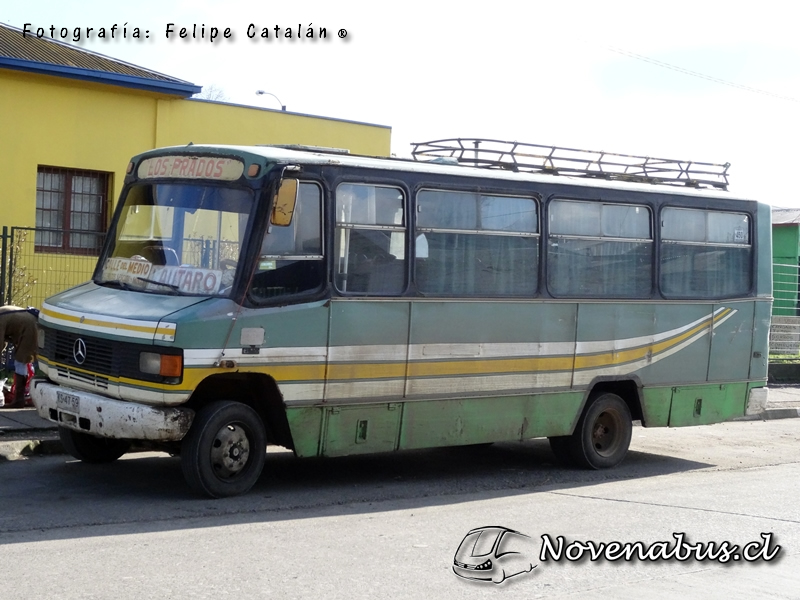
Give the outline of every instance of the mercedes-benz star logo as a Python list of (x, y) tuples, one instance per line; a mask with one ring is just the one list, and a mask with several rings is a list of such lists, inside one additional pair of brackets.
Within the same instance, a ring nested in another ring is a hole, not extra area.
[(73, 357), (75, 361), (78, 365), (82, 365), (85, 361), (87, 356), (87, 351), (86, 344), (82, 338), (77, 338), (73, 345)]

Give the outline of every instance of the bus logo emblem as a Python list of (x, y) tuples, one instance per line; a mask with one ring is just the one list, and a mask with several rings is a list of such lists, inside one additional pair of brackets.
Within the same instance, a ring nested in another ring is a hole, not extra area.
[(78, 365), (82, 365), (85, 361), (87, 356), (87, 350), (86, 345), (83, 339), (77, 338), (73, 346), (73, 357), (75, 361)]

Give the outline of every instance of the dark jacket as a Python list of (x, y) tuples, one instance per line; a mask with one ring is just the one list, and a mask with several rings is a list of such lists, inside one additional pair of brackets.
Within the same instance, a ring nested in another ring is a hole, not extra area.
[(25, 309), (15, 306), (8, 305), (0, 307), (0, 350), (8, 341), (15, 346), (15, 361), (23, 363), (30, 363), (34, 361), (37, 353), (38, 323), (36, 317)]

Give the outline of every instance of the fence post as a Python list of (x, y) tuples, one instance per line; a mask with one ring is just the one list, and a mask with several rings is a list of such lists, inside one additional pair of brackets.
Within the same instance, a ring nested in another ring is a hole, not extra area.
[(7, 241), (9, 237), (7, 226), (2, 226), (2, 236), (0, 240), (0, 244), (1, 248), (0, 253), (0, 305), (5, 305), (5, 295), (7, 270), (10, 271), (7, 267)]
[(8, 247), (7, 292), (6, 297), (8, 303), (12, 303), (13, 293), (14, 263), (14, 236), (16, 227), (12, 225), (9, 239), (11, 243), (10, 243)]

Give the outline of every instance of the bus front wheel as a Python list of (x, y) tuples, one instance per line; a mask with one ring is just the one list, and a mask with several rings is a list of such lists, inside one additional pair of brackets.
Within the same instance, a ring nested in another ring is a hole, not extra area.
[(228, 497), (246, 493), (256, 483), (264, 466), (266, 453), (266, 434), (264, 425), (257, 413), (247, 405), (232, 401), (219, 401), (206, 406), (198, 412), (190, 430), (182, 442), (181, 449), (181, 464), (186, 481), (196, 492), (215, 498)]
[(604, 393), (590, 399), (589, 403), (578, 422), (572, 435), (554, 438), (550, 438), (551, 449), (561, 462), (584, 468), (599, 469), (614, 467), (622, 461), (627, 453), (632, 435), (632, 422), (630, 410), (622, 398), (612, 393)]
[(59, 427), (59, 437), (64, 450), (73, 457), (83, 462), (97, 464), (114, 462), (129, 450), (131, 443), (127, 440), (99, 437), (79, 432), (63, 427)]

